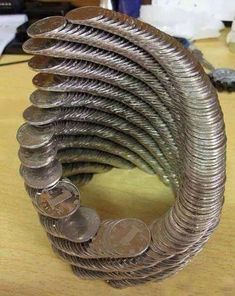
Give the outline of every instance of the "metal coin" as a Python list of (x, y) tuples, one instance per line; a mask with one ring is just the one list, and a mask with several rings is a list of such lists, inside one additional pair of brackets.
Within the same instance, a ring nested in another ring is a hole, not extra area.
[(67, 22), (65, 18), (61, 16), (51, 16), (53, 17), (48, 17), (40, 20), (34, 23), (28, 28), (27, 33), (29, 36), (34, 37), (41, 37), (39, 36), (48, 32), (57, 32), (65, 27)]
[(76, 242), (85, 242), (89, 240), (94, 237), (97, 232), (100, 225), (100, 219), (98, 215), (95, 210), (85, 207), (80, 207), (75, 213), (68, 217), (60, 220), (59, 223), (59, 227), (58, 225), (60, 231), (63, 235), (65, 237), (69, 240)]
[(128, 219), (123, 219), (116, 222), (110, 228), (108, 232), (104, 233), (104, 237), (105, 247), (110, 253), (116, 253), (120, 256), (127, 257), (133, 257), (137, 256), (141, 254), (149, 247), (150, 241), (150, 232), (146, 224), (142, 221), (138, 219), (130, 218), (126, 218)]
[(34, 149), (30, 149), (22, 147), (20, 147), (18, 154), (20, 160), (23, 165), (27, 167), (34, 168), (39, 168), (47, 165), (51, 162), (56, 158), (57, 150), (56, 144), (53, 140), (45, 146), (38, 148)]
[(58, 42), (58, 41), (52, 39), (36, 38), (29, 38), (23, 45), (23, 50), (27, 53), (34, 53), (36, 54), (41, 52), (39, 51), (42, 51), (46, 49), (52, 48), (59, 43)]
[(51, 108), (58, 107), (62, 105), (69, 100), (69, 96), (67, 93), (61, 92), (51, 92), (40, 90), (35, 90), (30, 96), (30, 100), (33, 105), (39, 108)]
[(45, 167), (34, 169), (36, 168), (28, 168), (22, 165), (21, 165), (20, 169), (20, 173), (21, 175), (24, 179), (26, 184), (33, 188), (40, 189), (47, 188), (54, 185), (54, 184), (58, 182), (62, 175), (62, 167), (61, 163), (57, 160), (54, 161)]
[(30, 124), (36, 126), (45, 125), (53, 122), (57, 120), (58, 119), (59, 111), (58, 109), (49, 109), (45, 110), (34, 106), (33, 105), (29, 107), (23, 112), (23, 116), (26, 121)]
[(102, 10), (97, 9), (97, 7), (96, 7), (91, 6), (82, 8), (76, 9), (74, 9), (67, 13), (65, 17), (71, 22), (74, 23), (76, 23), (76, 21), (83, 20), (89, 20), (87, 19), (97, 20), (101, 19), (103, 17), (103, 13)]
[(80, 195), (77, 187), (67, 180), (61, 180), (52, 187), (48, 188), (49, 189), (44, 189), (36, 194), (35, 202), (35, 206), (44, 214), (51, 217), (56, 218), (63, 218), (68, 216), (72, 214), (79, 208), (80, 204)]
[(28, 62), (29, 68), (30, 66), (33, 70), (38, 71), (44, 70), (46, 72), (47, 69), (50, 69), (56, 67), (57, 65), (61, 65), (64, 61), (64, 59), (57, 58), (57, 59), (50, 57), (38, 55), (39, 56), (35, 56), (29, 60), (31, 61)]
[(36, 87), (41, 88), (48, 90), (49, 90), (55, 86), (57, 86), (65, 82), (67, 77), (63, 76), (56, 75), (44, 73), (39, 73), (33, 78), (33, 82)]
[(20, 145), (25, 148), (31, 148), (33, 149), (41, 147), (49, 143), (54, 135), (54, 129), (52, 126), (42, 127), (35, 127), (27, 123), (25, 123), (18, 129), (16, 138)]

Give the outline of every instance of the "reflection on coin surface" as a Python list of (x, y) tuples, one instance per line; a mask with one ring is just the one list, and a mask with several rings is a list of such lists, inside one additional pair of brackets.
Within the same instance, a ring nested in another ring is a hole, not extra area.
[(23, 112), (23, 116), (24, 118), (29, 124), (37, 126), (48, 124), (53, 122), (57, 120), (59, 112), (59, 110), (57, 109), (49, 109), (45, 110), (34, 106), (30, 106)]
[(24, 166), (32, 168), (39, 168), (47, 165), (51, 162), (56, 158), (57, 149), (56, 145), (54, 141), (51, 141), (45, 146), (38, 148), (34, 149), (30, 149), (22, 147), (20, 147), (18, 155), (21, 162)]
[(59, 225), (59, 229), (62, 234), (69, 240), (76, 242), (85, 242), (91, 239), (97, 233), (100, 223), (100, 219), (98, 215), (95, 210), (85, 207), (80, 207), (75, 213), (66, 218), (62, 219), (58, 221)]
[(58, 182), (62, 175), (62, 167), (61, 163), (57, 160), (54, 161), (45, 167), (34, 169), (36, 168), (28, 168), (22, 165), (21, 165), (20, 169), (20, 173), (24, 179), (26, 184), (33, 188), (40, 189), (47, 188), (54, 185), (57, 181)]
[(61, 92), (51, 92), (40, 90), (36, 90), (31, 94), (30, 99), (31, 103), (37, 107), (42, 108), (49, 108), (58, 107), (65, 103), (69, 98), (69, 96), (67, 93)]
[(142, 221), (138, 219), (130, 218), (119, 220), (111, 225), (110, 229), (104, 234), (104, 238), (105, 248), (111, 253), (115, 253), (120, 256), (127, 257), (132, 256), (136, 256), (141, 254), (149, 247), (150, 241), (150, 232), (146, 224)]
[(29, 36), (34, 37), (38, 37), (42, 34), (44, 34), (48, 32), (57, 32), (63, 28), (66, 24), (66, 20), (64, 17), (60, 16), (51, 16), (53, 17), (48, 17), (40, 20), (34, 23), (28, 28), (27, 33)]
[(50, 188), (44, 189), (36, 195), (36, 202), (35, 206), (44, 214), (54, 218), (62, 218), (67, 216), (75, 212), (79, 208), (80, 204), (79, 192), (77, 188), (69, 181), (61, 180), (57, 184)]
[(44, 127), (35, 127), (27, 123), (25, 123), (18, 129), (17, 136), (17, 140), (22, 147), (28, 148), (32, 148), (32, 149), (41, 147), (47, 144), (52, 138), (54, 134), (54, 130), (52, 126)]

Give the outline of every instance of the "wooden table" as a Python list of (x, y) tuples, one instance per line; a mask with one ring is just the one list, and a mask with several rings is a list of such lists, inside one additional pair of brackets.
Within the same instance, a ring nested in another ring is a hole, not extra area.
[[(219, 93), (220, 100), (225, 118), (228, 139), (226, 199), (220, 226), (206, 245), (203, 251), (183, 270), (173, 277), (159, 283), (149, 283), (143, 286), (118, 290), (112, 288), (101, 281), (80, 280), (73, 275), (69, 266), (60, 260), (53, 254), (45, 234), (39, 224), (37, 215), (26, 194), (23, 187), (23, 182), (18, 173), (19, 162), (17, 156), (18, 145), (15, 139), (16, 130), (22, 122), (22, 112), (29, 104), (28, 97), (33, 88), (31, 81), (34, 73), (29, 70), (26, 63), (8, 66), (0, 67), (0, 130), (1, 134), (0, 157), (1, 168), (0, 175), (1, 183), (0, 187), (1, 207), (1, 255), (0, 296), (14, 296), (64, 296), (117, 295), (121, 296), (134, 295), (185, 296), (204, 295), (235, 295), (235, 281), (234, 277), (235, 257), (235, 230), (234, 226), (235, 198), (235, 94)], [(110, 173), (96, 176), (90, 184), (82, 189), (82, 204), (94, 206), (102, 217), (135, 217), (143, 219), (147, 222), (166, 211), (173, 202), (171, 191), (160, 183), (156, 177), (147, 175), (137, 170), (127, 171), (114, 170)], [(201, 41), (197, 43), (211, 62), (217, 67), (226, 67), (235, 68), (235, 56), (228, 51), (223, 36), (219, 40), (215, 39)], [(25, 59), (28, 56), (3, 56), (1, 63)]]

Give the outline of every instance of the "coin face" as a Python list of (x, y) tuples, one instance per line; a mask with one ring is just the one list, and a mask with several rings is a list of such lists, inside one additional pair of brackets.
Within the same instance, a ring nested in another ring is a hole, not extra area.
[(52, 87), (58, 86), (66, 81), (69, 78), (67, 78), (63, 76), (50, 74), (44, 73), (39, 73), (33, 78), (33, 82), (36, 87), (45, 89), (46, 90), (51, 90)]
[(119, 256), (128, 257), (132, 257), (137, 256), (141, 254), (149, 247), (150, 241), (150, 231), (145, 223), (138, 219), (130, 218), (122, 219), (115, 222), (109, 227), (108, 231), (104, 233), (104, 241), (105, 247), (109, 253), (115, 253)]
[(40, 90), (35, 90), (30, 96), (30, 100), (33, 105), (39, 108), (51, 108), (58, 107), (62, 105), (68, 100), (69, 100), (69, 96), (67, 93), (61, 92), (51, 92)]
[(34, 23), (28, 28), (27, 33), (30, 37), (38, 37), (49, 32), (57, 32), (65, 27), (67, 22), (65, 18), (61, 16), (51, 16), (53, 17), (48, 17), (40, 20)]
[(58, 228), (63, 235), (63, 236), (69, 240), (76, 242), (85, 242), (89, 240), (93, 237), (94, 237), (97, 232), (100, 225), (100, 219), (98, 215), (95, 210), (85, 207), (80, 207), (75, 213), (68, 217), (60, 220), (58, 221), (59, 225)]
[(235, 71), (234, 69), (224, 68), (219, 68), (215, 70), (214, 70), (211, 75), (216, 80), (221, 81), (219, 82), (235, 83)]
[(39, 168), (47, 165), (51, 162), (56, 158), (57, 150), (56, 144), (53, 140), (50, 142), (45, 146), (38, 148), (34, 149), (30, 149), (22, 147), (20, 147), (18, 154), (20, 160), (23, 165), (27, 167), (34, 168)]
[(50, 57), (38, 55), (30, 59), (30, 60), (28, 63), (29, 67), (37, 71), (45, 71), (55, 67), (55, 66), (60, 65), (62, 64), (64, 60), (63, 59)]
[(55, 108), (45, 110), (34, 106), (29, 106), (23, 113), (23, 117), (29, 124), (37, 126), (44, 125), (51, 123), (57, 120), (59, 113), (59, 109), (55, 109)]
[(44, 189), (36, 194), (35, 202), (35, 206), (44, 214), (54, 218), (63, 218), (68, 216), (72, 214), (79, 208), (80, 204), (80, 196), (77, 187), (73, 185), (70, 181), (65, 180), (61, 180), (52, 187), (47, 189)]
[(76, 21), (83, 20), (93, 19), (97, 20), (103, 17), (103, 9), (98, 8), (100, 7), (91, 6), (89, 7), (80, 8), (78, 9), (74, 9), (68, 12), (65, 17), (66, 17), (66, 19), (73, 23), (76, 23)]
[(29, 168), (22, 165), (21, 165), (20, 169), (20, 173), (21, 175), (24, 179), (26, 184), (33, 188), (40, 189), (47, 188), (54, 185), (54, 184), (58, 182), (62, 175), (62, 167), (61, 163), (57, 160), (54, 161), (45, 167), (39, 168)]
[(27, 53), (31, 53), (40, 54), (40, 51), (44, 51), (46, 49), (53, 48), (57, 43), (58, 45), (58, 41), (57, 41), (53, 39), (35, 38), (31, 38), (24, 42), (23, 46), (23, 50)]
[(33, 149), (41, 147), (45, 145), (50, 142), (54, 134), (54, 129), (52, 126), (42, 127), (35, 127), (27, 123), (25, 123), (18, 129), (16, 138), (20, 145), (25, 148), (31, 148)]

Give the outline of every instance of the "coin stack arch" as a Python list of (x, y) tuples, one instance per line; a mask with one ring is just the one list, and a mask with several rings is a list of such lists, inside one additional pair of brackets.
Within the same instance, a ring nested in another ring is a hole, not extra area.
[[(66, 16), (51, 17), (38, 21), (28, 29), (29, 40), (23, 45), (24, 51), (35, 56), (29, 61), (29, 67), (38, 72), (32, 80), (37, 89), (30, 96), (31, 105), (24, 111), (23, 116), (26, 122), (18, 129), (17, 138), (20, 145), (19, 156), (21, 163), (20, 172), (24, 180), (26, 189), (39, 215), (40, 221), (47, 234), (54, 251), (64, 260), (71, 264), (74, 274), (84, 279), (102, 279), (115, 288), (126, 287), (164, 279), (182, 269), (202, 248), (218, 224), (223, 203), (225, 176), (226, 137), (223, 116), (215, 89), (199, 64), (190, 53), (173, 38), (147, 24), (122, 14), (98, 7), (86, 7), (70, 11)], [(175, 195), (175, 204), (161, 217), (157, 217), (148, 227), (143, 221), (134, 218), (102, 220), (95, 210), (81, 206), (78, 188), (91, 180), (94, 174), (108, 172), (113, 168), (130, 169), (136, 167), (149, 174), (156, 174), (162, 182), (171, 187)]]

